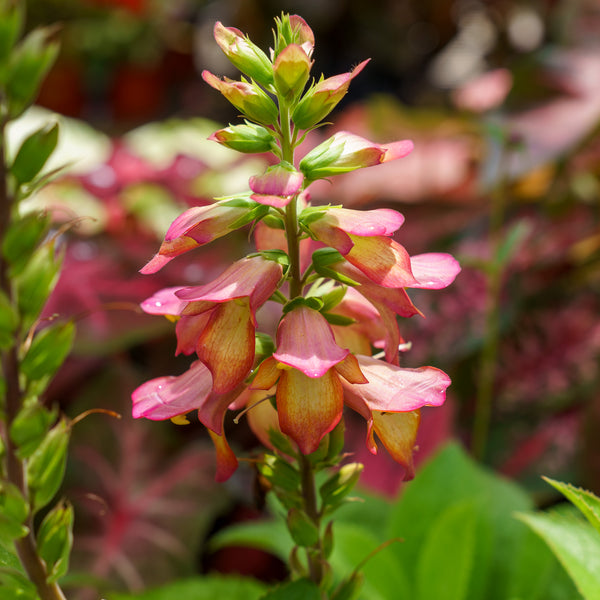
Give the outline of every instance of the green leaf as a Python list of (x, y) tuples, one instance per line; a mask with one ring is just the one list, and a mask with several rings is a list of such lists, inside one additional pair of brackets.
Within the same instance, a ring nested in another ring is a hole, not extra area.
[(0, 567), (0, 598), (4, 598), (12, 600), (38, 600), (38, 596), (34, 584), (29, 581), (29, 579), (18, 570), (5, 567)]
[(10, 437), (17, 447), (17, 456), (21, 459), (29, 458), (39, 446), (47, 434), (57, 415), (56, 410), (49, 410), (36, 400), (27, 403), (18, 413), (11, 425), (10, 432)]
[(260, 600), (321, 600), (322, 597), (318, 587), (310, 581), (305, 579), (301, 579), (281, 585), (260, 597)]
[(308, 547), (315, 546), (319, 540), (319, 532), (318, 528), (312, 520), (301, 510), (297, 508), (291, 508), (288, 512), (286, 523), (289, 531), (295, 543), (301, 547)]
[(266, 520), (264, 521), (255, 521), (231, 526), (219, 532), (211, 538), (209, 546), (212, 551), (228, 546), (240, 546), (260, 549), (270, 553), (286, 562), (294, 544), (285, 525), (282, 520)]
[(18, 324), (18, 317), (10, 300), (4, 291), (0, 290), (0, 348), (7, 348), (11, 346), (15, 343), (14, 332), (16, 331)]
[[(364, 574), (364, 583), (359, 597), (364, 600), (393, 600), (411, 598), (411, 588), (406, 569), (409, 565), (402, 565), (396, 562), (390, 547), (382, 547), (382, 541), (375, 535), (375, 531), (368, 525), (357, 520), (351, 523), (335, 521), (334, 526), (334, 549), (330, 559), (333, 570), (337, 575), (348, 575), (360, 566), (360, 572)], [(362, 505), (356, 504), (355, 508), (359, 509)]]
[(469, 502), (477, 509), (482, 536), (478, 543), (478, 551), (491, 553), (489, 559), (490, 571), (478, 570), (472, 583), (467, 597), (471, 600), (507, 600), (506, 589), (515, 561), (515, 557), (520, 541), (526, 530), (513, 516), (513, 512), (530, 510), (534, 507), (528, 496), (514, 484), (484, 469), (467, 456), (458, 444), (450, 444), (421, 469), (416, 479), (406, 486), (399, 501), (393, 506), (387, 531), (387, 537), (404, 539), (404, 543), (394, 545), (392, 550), (400, 564), (414, 564), (415, 557), (421, 554), (432, 523), (451, 505)]
[(450, 505), (431, 525), (418, 558), (416, 577), (416, 597), (420, 600), (465, 600), (468, 596), (473, 570), (485, 568), (484, 557), (476, 555), (477, 544), (476, 535), (478, 522), (476, 509), (471, 502)]
[(55, 582), (67, 573), (69, 564), (69, 559), (73, 541), (72, 529), (74, 516), (72, 507), (69, 503), (61, 502), (46, 515), (39, 528), (37, 535), (37, 545), (39, 556), (45, 561), (48, 572), (48, 582)]
[(22, 537), (30, 531), (24, 524), (29, 512), (27, 503), (25, 499), (18, 488), (12, 484), (3, 481), (0, 491), (0, 541), (9, 544), (14, 540)]
[(30, 135), (22, 144), (17, 154), (11, 167), (11, 171), (19, 186), (30, 182), (39, 173), (57, 145), (58, 139), (58, 123), (48, 124)]
[(19, 309), (24, 318), (24, 325), (25, 329), (31, 326), (40, 313), (57, 281), (62, 261), (62, 255), (56, 256), (54, 242), (47, 242), (36, 250), (22, 272), (15, 278), (17, 289), (17, 294)]
[(4, 0), (0, 4), (0, 83), (5, 82), (5, 64), (20, 34), (23, 22), (23, 5), (19, 3), (5, 3)]
[(137, 593), (108, 593), (105, 600), (214, 600), (218, 599), (227, 600), (258, 600), (265, 589), (264, 584), (252, 579), (237, 578), (230, 576), (225, 577), (213, 576), (207, 576), (187, 579), (155, 589)]
[(32, 212), (12, 221), (2, 242), (2, 251), (4, 256), (11, 266), (11, 273), (13, 276), (19, 274), (27, 264), (34, 250), (47, 234), (50, 224), (50, 219), (47, 214)]
[(556, 510), (552, 512), (536, 514), (519, 514), (518, 518), (534, 530), (548, 545), (574, 581), (577, 588), (586, 600), (598, 600), (600, 587), (600, 537), (593, 527), (572, 512)]
[(570, 484), (557, 481), (544, 477), (547, 482), (560, 492), (580, 510), (592, 526), (600, 533), (600, 498), (593, 494), (592, 492), (577, 488)]
[(34, 29), (19, 43), (11, 54), (6, 77), (6, 95), (8, 99), (10, 116), (14, 118), (18, 116), (33, 102), (44, 77), (54, 62), (58, 54), (59, 44), (51, 39), (55, 34), (56, 28), (47, 27)]
[(331, 510), (340, 504), (357, 483), (364, 468), (361, 463), (350, 463), (341, 467), (322, 484), (319, 489), (319, 493), (322, 500), (323, 506)]
[(64, 419), (53, 427), (46, 436), (41, 444), (31, 457), (27, 465), (27, 479), (32, 501), (32, 508), (34, 512), (47, 505), (58, 490), (62, 482), (66, 465), (68, 444), (70, 435), (70, 429)]
[(64, 361), (71, 349), (75, 333), (75, 327), (73, 322), (69, 322), (48, 326), (35, 336), (31, 345), (21, 364), (21, 370), (28, 380), (36, 380), (53, 376)]

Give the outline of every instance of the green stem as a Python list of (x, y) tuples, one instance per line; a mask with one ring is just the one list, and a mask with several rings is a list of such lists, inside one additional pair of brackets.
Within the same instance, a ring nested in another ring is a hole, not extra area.
[(306, 514), (311, 520), (319, 531), (319, 540), (315, 546), (307, 549), (307, 557), (309, 574), (310, 578), (316, 585), (320, 586), (323, 579), (323, 568), (324, 560), (322, 554), (322, 547), (320, 531), (321, 521), (321, 517), (318, 507), (314, 471), (313, 467), (309, 459), (301, 453), (298, 458), (301, 477), (301, 489), (304, 502), (304, 510)]
[[(5, 383), (5, 419), (2, 436), (5, 447), (5, 471), (7, 480), (17, 487), (27, 500), (28, 492), (24, 465), (17, 455), (15, 446), (9, 433), (11, 426), (23, 403), (23, 393), (19, 378), (19, 361), (18, 350), (21, 338), (20, 333), (16, 332), (12, 346), (3, 351), (1, 357), (2, 373)], [(46, 565), (37, 552), (33, 519), (31, 514), (25, 523), (29, 530), (28, 535), (14, 541), (17, 554), (29, 579), (36, 587), (40, 600), (66, 600), (63, 593), (57, 583), (48, 583)], [(7, 121), (4, 117), (0, 123), (0, 240), (3, 239), (10, 225), (14, 199), (8, 188), (8, 176), (5, 153), (5, 129)], [(14, 297), (8, 271), (8, 264), (0, 254), (0, 288), (10, 300)]]

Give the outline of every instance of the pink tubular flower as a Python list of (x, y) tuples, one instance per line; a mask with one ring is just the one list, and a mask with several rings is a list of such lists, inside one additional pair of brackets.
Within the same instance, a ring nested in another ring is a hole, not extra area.
[(293, 113), (292, 118), (296, 126), (301, 129), (307, 129), (314, 126), (330, 113), (343, 97), (346, 93), (349, 87), (351, 80), (359, 74), (371, 59), (367, 59), (355, 67), (352, 71), (325, 79), (321, 79), (318, 83), (308, 90), (304, 96), (297, 105)]
[(357, 169), (372, 166), (407, 156), (413, 149), (413, 143), (409, 139), (386, 144), (377, 144), (361, 137), (345, 131), (340, 131), (310, 151), (301, 161), (299, 167), (306, 177), (311, 181), (353, 171)]
[[(255, 351), (256, 310), (265, 303), (277, 288), (283, 272), (280, 264), (259, 256), (238, 260), (215, 280), (207, 285), (183, 288), (176, 292), (176, 296), (187, 303), (180, 314), (193, 317), (187, 323), (193, 328), (196, 352), (201, 361), (210, 369), (213, 379), (213, 390), (218, 393), (230, 391), (243, 381), (252, 367)], [(178, 338), (182, 352), (190, 346), (190, 339), (185, 339), (185, 331), (178, 330)]]
[(291, 197), (300, 191), (302, 187), (304, 177), (301, 172), (296, 171), (292, 165), (283, 162), (268, 168), (263, 175), (250, 177), (249, 185), (254, 194), (250, 197), (255, 201), (265, 205), (277, 207), (285, 207), (290, 201)]
[(151, 274), (158, 271), (174, 258), (190, 250), (208, 243), (231, 232), (236, 221), (248, 213), (248, 206), (233, 206), (224, 201), (204, 206), (194, 207), (185, 211), (175, 219), (167, 231), (158, 253), (139, 271), (144, 274)]
[(405, 478), (410, 480), (414, 475), (412, 453), (420, 418), (418, 409), (425, 405), (438, 406), (444, 404), (446, 391), (451, 382), (449, 377), (442, 371), (433, 367), (423, 367), (416, 369), (404, 369), (368, 356), (357, 356), (360, 369), (368, 380), (367, 384), (357, 384), (341, 379), (346, 404), (363, 416), (368, 422), (367, 447), (373, 454), (377, 454), (377, 446), (373, 435), (376, 434), (394, 459), (405, 467), (406, 473)]
[(280, 428), (296, 442), (303, 453), (308, 454), (316, 450), (322, 438), (335, 427), (341, 418), (343, 406), (343, 393), (340, 381), (340, 375), (357, 383), (365, 381), (353, 355), (336, 345), (331, 327), (320, 313), (306, 306), (301, 305), (294, 308), (283, 317), (277, 332), (277, 351), (260, 365), (250, 388), (267, 390), (277, 384), (276, 398)]
[(228, 445), (223, 432), (223, 421), (226, 410), (241, 390), (237, 389), (227, 394), (215, 394), (212, 390), (212, 379), (210, 371), (199, 361), (195, 361), (186, 372), (179, 376), (160, 377), (146, 382), (132, 392), (133, 407), (132, 412), (134, 418), (147, 418), (153, 420), (170, 419), (197, 410), (199, 419), (207, 428), (216, 449), (217, 459), (216, 481), (224, 481), (237, 469), (237, 460)]

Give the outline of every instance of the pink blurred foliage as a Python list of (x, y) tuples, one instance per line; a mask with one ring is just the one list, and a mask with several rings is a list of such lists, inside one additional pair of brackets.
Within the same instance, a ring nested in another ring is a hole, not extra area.
[[(186, 450), (166, 457), (161, 443), (153, 439), (149, 429), (125, 416), (122, 421), (103, 423), (105, 445), (108, 432), (114, 445), (110, 450), (82, 442), (75, 446), (73, 454), (76, 469), (83, 469), (77, 482), (78, 489), (70, 491), (79, 511), (79, 526), (75, 533), (74, 566), (99, 580), (117, 582), (131, 590), (139, 590), (151, 584), (167, 580), (172, 569), (169, 561), (174, 558), (193, 572), (189, 547), (199, 541), (198, 509), (208, 510), (215, 501), (213, 478), (212, 451), (207, 445), (189, 444)], [(95, 598), (96, 592), (82, 592), (81, 598)]]

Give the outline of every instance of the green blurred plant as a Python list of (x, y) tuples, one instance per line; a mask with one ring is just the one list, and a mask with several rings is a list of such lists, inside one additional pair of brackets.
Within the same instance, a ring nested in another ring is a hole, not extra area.
[(70, 432), (70, 421), (44, 405), (42, 395), (69, 352), (74, 338), (74, 323), (59, 321), (41, 326), (40, 314), (58, 278), (62, 257), (56, 235), (50, 233), (50, 221), (46, 214), (23, 213), (22, 202), (43, 184), (49, 176), (41, 172), (57, 143), (59, 128), (55, 125), (45, 126), (27, 137), (16, 152), (10, 152), (6, 143), (6, 127), (32, 104), (42, 81), (57, 55), (58, 49), (54, 28), (37, 28), (20, 40), (24, 15), (23, 2), (2, 0), (0, 4), (0, 239), (2, 243), (0, 259), (0, 347), (2, 358), (0, 389), (2, 428), (2, 461), (0, 475), (0, 542), (3, 548), (0, 571), (0, 591), (3, 598), (54, 600), (65, 598), (57, 582), (67, 571), (72, 539), (73, 508), (63, 499), (52, 506), (48, 506), (60, 487), (65, 469)]

